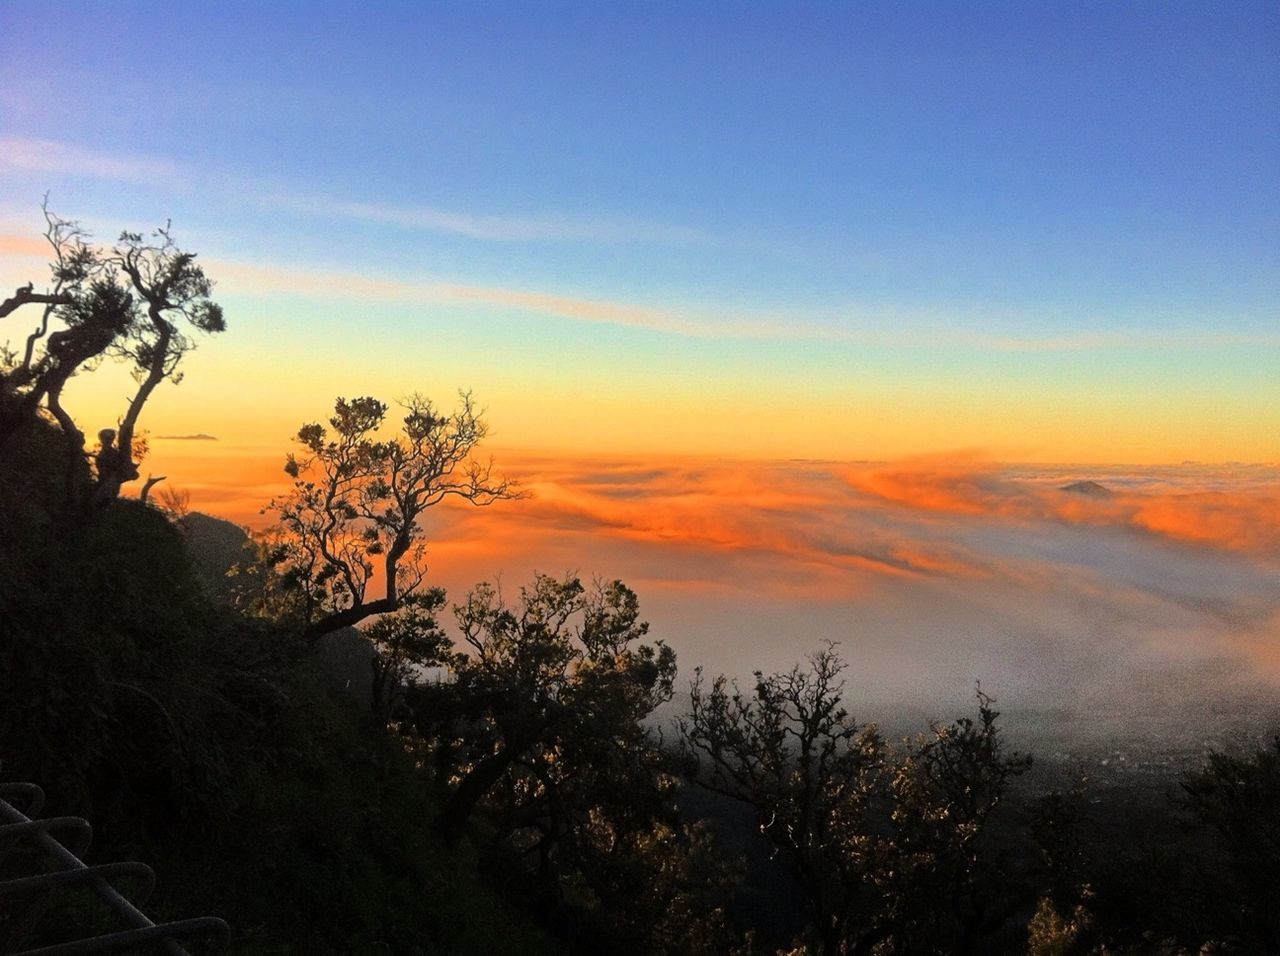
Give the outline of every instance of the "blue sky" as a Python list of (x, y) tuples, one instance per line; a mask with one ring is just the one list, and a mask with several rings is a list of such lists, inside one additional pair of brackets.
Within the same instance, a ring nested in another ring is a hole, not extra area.
[[(208, 258), (320, 273), (503, 290), (629, 308), (584, 330), (577, 318), (503, 299), (474, 306), (469, 318), (509, 343), (533, 334), (531, 361), (546, 364), (573, 346), (584, 375), (625, 356), (659, 358), (669, 329), (729, 341), (706, 358), (710, 370), (741, 360), (729, 376), (738, 391), (762, 364), (794, 386), (834, 389), (847, 377), (915, 381), (931, 403), (981, 401), (979, 392), (948, 392), (948, 382), (982, 380), (985, 393), (1020, 395), (1028, 371), (1059, 402), (1083, 387), (1072, 366), (1087, 352), (1117, 410), (1149, 388), (1206, 399), (1238, 372), (1233, 415), (1256, 418), (1280, 393), (1280, 9), (1273, 4), (324, 4), (8, 3), (0, 14), (0, 214), (8, 230), (31, 227), (40, 194), (51, 189), (55, 209), (111, 231), (173, 217), (179, 234)], [(427, 314), (400, 306), (371, 310), (376, 330), (459, 319), (456, 305)], [(260, 298), (225, 284), (239, 315), (258, 315)], [(275, 299), (280, 322), (300, 322), (311, 306)], [(1073, 352), (1044, 363), (1008, 362), (1007, 352)], [(1259, 433), (1240, 454), (1272, 456)], [(531, 334), (522, 324), (530, 314), (553, 317)]]

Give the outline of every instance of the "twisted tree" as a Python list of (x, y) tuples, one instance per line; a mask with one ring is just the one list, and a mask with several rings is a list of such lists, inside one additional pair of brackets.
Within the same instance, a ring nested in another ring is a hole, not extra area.
[(101, 503), (118, 497), (122, 485), (139, 477), (138, 464), (146, 446), (135, 433), (143, 408), (162, 380), (179, 381), (181, 358), (195, 347), (183, 326), (211, 334), (226, 329), (221, 307), (211, 299), (212, 283), (195, 261), (196, 255), (178, 249), (166, 225), (146, 240), (140, 233), (124, 232), (111, 249), (94, 248), (78, 223), (62, 219), (51, 212), (46, 203), (43, 207), (51, 256), (49, 284), (39, 292), (32, 281), (0, 303), (0, 319), (32, 306), (39, 307), (39, 322), (27, 336), (20, 351), (5, 347), (0, 365), (0, 448), (43, 413), (56, 420), (66, 440), (68, 479), (85, 462), (85, 435), (63, 404), (63, 393), (72, 376), (108, 357), (128, 364), (138, 384), (114, 427), (98, 431), (100, 448), (95, 456), (97, 482), (91, 497)]
[(288, 456), (284, 470), (294, 479), (291, 493), (268, 506), (279, 515), (277, 525), (269, 535), (267, 562), (274, 569), (262, 599), (297, 617), (309, 642), (374, 615), (395, 612), (421, 585), (426, 574), (424, 532), (420, 522), (427, 510), (452, 497), (481, 507), (520, 495), (513, 481), (494, 474), (492, 462), (480, 462), (473, 453), (489, 431), (469, 392), (462, 392), (457, 408), (443, 415), (425, 397), (413, 396), (406, 401), (398, 434), (379, 438), (389, 406), (373, 397), (338, 398), (328, 424), (305, 424), (296, 435), (301, 450)]

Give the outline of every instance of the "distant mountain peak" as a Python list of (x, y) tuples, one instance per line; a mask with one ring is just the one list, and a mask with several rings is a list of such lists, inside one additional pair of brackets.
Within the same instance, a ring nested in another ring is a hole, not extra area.
[(1102, 484), (1092, 480), (1082, 480), (1062, 486), (1059, 490), (1071, 493), (1094, 497), (1111, 497), (1114, 493)]

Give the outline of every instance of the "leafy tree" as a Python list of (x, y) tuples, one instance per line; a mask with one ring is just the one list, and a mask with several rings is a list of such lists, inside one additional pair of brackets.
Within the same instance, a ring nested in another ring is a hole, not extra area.
[(383, 615), (361, 631), (379, 652), (372, 660), (371, 709), (377, 722), (386, 725), (406, 689), (417, 681), (419, 668), (441, 664), (450, 659), (452, 644), (448, 636), (439, 626), (436, 613), (447, 601), (443, 588), (432, 588), (413, 593), (402, 598), (398, 611)]
[(121, 418), (115, 440), (115, 456), (108, 465), (100, 452), (98, 458), (99, 495), (108, 498), (118, 495), (121, 483), (138, 478), (137, 464), (132, 453), (135, 446), (135, 429), (143, 407), (157, 386), (165, 380), (181, 381), (180, 360), (195, 346), (184, 330), (184, 324), (204, 333), (216, 333), (226, 330), (222, 307), (211, 300), (212, 284), (196, 261), (196, 255), (178, 249), (167, 226), (156, 230), (149, 241), (139, 233), (123, 232), (105, 261), (109, 272), (117, 269), (125, 277), (131, 294), (139, 300), (139, 310), (128, 334), (113, 342), (110, 353), (131, 364), (137, 387)]
[(763, 834), (783, 857), (804, 894), (809, 926), (806, 948), (823, 954), (951, 951), (992, 928), (980, 841), (990, 814), (1003, 799), (1011, 777), (1026, 770), (1028, 759), (1004, 753), (990, 699), (979, 692), (979, 717), (931, 727), (931, 733), (897, 750), (887, 744), (874, 725), (858, 725), (842, 704), (844, 662), (830, 646), (810, 658), (808, 668), (766, 676), (758, 672), (751, 693), (719, 676), (708, 688), (699, 672), (691, 687), (690, 712), (680, 726), (685, 745), (702, 764), (701, 785), (753, 806)]
[(146, 402), (164, 379), (179, 380), (181, 359), (195, 346), (183, 326), (212, 334), (226, 329), (221, 307), (211, 300), (212, 284), (191, 253), (180, 251), (165, 226), (146, 239), (139, 233), (124, 232), (109, 251), (91, 246), (79, 225), (53, 215), (45, 204), (46, 238), (51, 248), (51, 278), (46, 290), (38, 293), (31, 282), (0, 303), (0, 319), (31, 305), (40, 308), (39, 324), (27, 335), (21, 353), (7, 349), (0, 381), (0, 446), (6, 445), (44, 410), (57, 421), (66, 441), (68, 489), (73, 487), (70, 477), (84, 459), (85, 436), (61, 402), (66, 385), (76, 373), (107, 357), (129, 364), (138, 384), (115, 427), (101, 429), (94, 459), (98, 478), (93, 496), (100, 504), (118, 497), (122, 484), (138, 479), (138, 461), (146, 448), (135, 430)]
[(1213, 852), (1198, 859), (1196, 884), (1211, 890), (1204, 902), (1203, 921), (1212, 927), (1218, 944), (1227, 943), (1247, 951), (1269, 952), (1280, 951), (1280, 917), (1275, 906), (1276, 890), (1280, 885), (1280, 735), (1268, 746), (1246, 756), (1212, 752), (1204, 769), (1187, 775), (1182, 784), (1182, 807), (1189, 813), (1194, 826), (1211, 837)]
[(1089, 881), (1088, 862), (1083, 837), (1088, 823), (1086, 779), (1080, 775), (1068, 787), (1051, 789), (1026, 802), (1028, 832), (1045, 886), (1029, 928), (1031, 952), (1056, 952), (1054, 947), (1071, 945), (1091, 927), (1091, 917), (1085, 904), (1092, 898), (1094, 890)]
[[(599, 800), (604, 787), (630, 787), (658, 771), (662, 758), (642, 721), (672, 696), (676, 665), (674, 652), (662, 642), (638, 644), (647, 633), (635, 593), (619, 581), (586, 589), (578, 578), (538, 575), (530, 586), (522, 588), (519, 607), (508, 607), (495, 587), (481, 583), (454, 610), (469, 652), (456, 655), (452, 662), (453, 680), (443, 689), (453, 701), (450, 723), (461, 731), (440, 741), (452, 750), (456, 765), (465, 768), (440, 817), (445, 832), (457, 833), (479, 803), (505, 779), (506, 814), (513, 828), (526, 832), (545, 869), (582, 791)], [(431, 730), (431, 709), (422, 711)]]
[[(449, 414), (439, 414), (428, 399), (414, 395), (405, 402), (399, 435), (379, 438), (389, 406), (373, 397), (338, 398), (328, 427), (318, 423), (305, 424), (296, 435), (301, 451), (289, 454), (284, 471), (294, 479), (292, 493), (268, 506), (279, 515), (266, 556), (272, 569), (257, 602), (285, 608), (299, 619), (305, 637), (310, 641), (378, 614), (393, 612), (420, 587), (425, 575), (425, 538), (420, 522), (428, 509), (451, 497), (482, 506), (519, 495), (514, 482), (494, 475), (492, 463), (481, 463), (473, 455), (488, 430), (469, 393), (462, 392), (459, 405)], [(371, 589), (380, 573), (381, 597), (372, 596)]]
[(686, 825), (677, 812), (678, 767), (646, 720), (672, 697), (676, 654), (662, 642), (642, 643), (647, 633), (635, 593), (618, 581), (586, 587), (577, 577), (537, 575), (512, 607), (492, 585), (480, 584), (454, 609), (465, 649), (450, 661), (451, 680), (417, 685), (407, 698), (413, 737), (447, 789), (436, 826), (445, 837), (455, 841), (478, 814), (515, 862), (503, 863), (504, 880), (524, 886), (545, 918), (592, 947), (649, 953), (728, 953), (734, 935), (724, 914), (732, 879), (701, 827)]

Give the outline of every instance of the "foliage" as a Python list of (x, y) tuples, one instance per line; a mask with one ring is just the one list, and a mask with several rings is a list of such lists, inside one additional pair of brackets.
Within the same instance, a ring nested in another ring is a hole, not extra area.
[(1274, 743), (1251, 753), (1209, 752), (1202, 767), (1185, 774), (1174, 798), (1159, 791), (1115, 787), (1089, 792), (1090, 813), (1084, 814), (1086, 791), (1081, 787), (1045, 795), (1035, 805), (1031, 828), (1045, 865), (1042, 905), (1028, 930), (1049, 952), (1181, 952), (1267, 953), (1280, 950), (1280, 929), (1273, 906), (1280, 865), (1277, 835), (1280, 830), (1280, 745)]
[(72, 376), (108, 357), (129, 365), (137, 384), (115, 427), (101, 429), (94, 459), (98, 481), (92, 497), (101, 504), (117, 497), (122, 484), (139, 478), (138, 464), (145, 447), (136, 431), (141, 412), (156, 387), (164, 380), (179, 381), (181, 360), (195, 345), (184, 328), (212, 334), (226, 329), (221, 307), (211, 300), (212, 285), (193, 255), (178, 248), (166, 226), (145, 239), (140, 233), (123, 232), (110, 250), (92, 247), (80, 225), (52, 214), (45, 204), (46, 238), (51, 248), (50, 284), (38, 293), (31, 282), (0, 304), (0, 318), (32, 305), (40, 308), (39, 324), (26, 337), (22, 352), (7, 351), (8, 361), (0, 377), (0, 392), (7, 396), (0, 413), (0, 447), (7, 444), (43, 412), (56, 419), (64, 435), (68, 475), (84, 459), (85, 434), (62, 405), (62, 394)]
[(402, 598), (400, 609), (381, 616), (362, 631), (378, 652), (373, 660), (371, 708), (376, 720), (384, 725), (389, 721), (405, 690), (418, 680), (422, 669), (442, 664), (451, 659), (452, 642), (438, 624), (436, 613), (447, 603), (444, 589), (433, 588), (412, 593)]
[(596, 946), (638, 953), (726, 952), (732, 933), (723, 911), (732, 881), (701, 828), (684, 824), (675, 808), (679, 770), (645, 721), (672, 696), (676, 665), (674, 652), (662, 642), (641, 643), (647, 633), (635, 593), (618, 581), (586, 587), (578, 578), (537, 575), (512, 607), (492, 585), (479, 585), (454, 610), (467, 651), (451, 658), (449, 681), (419, 684), (407, 697), (405, 729), (439, 773), (448, 795), (436, 824), (448, 839), (459, 840), (467, 823), (478, 815), (504, 848), (505, 879), (520, 884), (553, 924)]
[(808, 911), (808, 948), (824, 953), (951, 951), (1003, 923), (996, 892), (998, 871), (985, 856), (982, 839), (990, 813), (1003, 801), (1011, 778), (1026, 770), (1028, 759), (1003, 752), (991, 699), (979, 692), (979, 716), (932, 727), (930, 734), (898, 750), (889, 746), (874, 726), (858, 725), (841, 704), (843, 662), (830, 646), (811, 657), (808, 668), (768, 676), (758, 673), (750, 694), (720, 676), (707, 688), (699, 672), (692, 685), (689, 716), (680, 725), (685, 746), (703, 762), (701, 784), (754, 807), (763, 834), (784, 858), (802, 890)]
[(1038, 902), (1036, 911), (1028, 927), (1027, 956), (1067, 956), (1076, 951), (1082, 932), (1089, 927), (1090, 917), (1083, 905), (1077, 904), (1069, 919), (1060, 915), (1049, 896), (1044, 896)]
[[(61, 469), (61, 436), (54, 426), (38, 421), (17, 439), (22, 458), (0, 457), (0, 576), (0, 616), (0, 757), (4, 778), (37, 780), (50, 796), (50, 812), (85, 814), (94, 825), (94, 859), (142, 858), (158, 871), (158, 893), (146, 906), (153, 918), (217, 914), (232, 923), (235, 951), (248, 953), (393, 951), (406, 953), (513, 954), (557, 952), (547, 937), (487, 885), (474, 860), (448, 850), (425, 822), (435, 815), (434, 795), (395, 741), (327, 692), (301, 647), (290, 635), (211, 604), (188, 568), (188, 538), (159, 511), (132, 500), (117, 500), (97, 510), (74, 537), (61, 533), (63, 497), (47, 490)], [(54, 936), (91, 918), (75, 906), (50, 913), (41, 928)]]
[[(675, 653), (663, 643), (639, 644), (649, 626), (640, 620), (637, 597), (619, 581), (587, 590), (577, 578), (538, 575), (532, 585), (521, 589), (520, 606), (509, 609), (494, 586), (479, 584), (454, 611), (470, 654), (458, 654), (452, 662), (453, 681), (437, 693), (452, 700), (461, 732), (439, 739), (464, 771), (441, 820), (447, 830), (460, 827), (480, 800), (505, 778), (504, 792), (514, 829), (538, 833), (530, 838), (546, 866), (564, 828), (575, 790), (600, 786), (617, 773), (655, 771), (656, 751), (641, 721), (671, 696), (675, 670)], [(430, 722), (429, 709), (420, 713)]]
[[(109, 831), (124, 816), (164, 821), (198, 811), (221, 814), (228, 781), (241, 754), (255, 749), (248, 715), (270, 714), (280, 703), (280, 655), (268, 656), (257, 626), (221, 616), (207, 604), (188, 571), (181, 537), (160, 514), (134, 501), (120, 500), (105, 507), (74, 536), (66, 535), (59, 511), (27, 502), (15, 508), (6, 493), (5, 510), (20, 519), (0, 541), (0, 571), (5, 578), (0, 607), (6, 626), (0, 630), (0, 729), (6, 772), (42, 781)], [(34, 433), (55, 444), (59, 438), (43, 424)]]
[[(270, 503), (279, 520), (265, 553), (273, 572), (262, 577), (265, 590), (259, 605), (288, 611), (300, 622), (309, 641), (377, 614), (398, 610), (404, 596), (414, 593), (425, 577), (425, 542), (420, 522), (428, 509), (452, 497), (482, 506), (518, 495), (514, 483), (493, 474), (492, 464), (476, 460), (474, 452), (488, 430), (469, 393), (463, 393), (455, 411), (441, 415), (425, 397), (413, 396), (406, 401), (398, 435), (379, 437), (389, 407), (375, 398), (338, 399), (328, 428), (318, 422), (302, 426), (296, 438), (302, 450), (288, 457), (285, 470), (295, 482), (289, 496)], [(383, 595), (371, 597), (371, 586), (380, 572)]]
[(1280, 885), (1280, 735), (1268, 746), (1245, 756), (1212, 751), (1203, 770), (1187, 775), (1182, 784), (1182, 807), (1190, 814), (1193, 825), (1211, 839), (1216, 853), (1200, 860), (1200, 878), (1213, 890), (1206, 901), (1207, 917), (1220, 941), (1259, 951), (1280, 951), (1280, 916), (1275, 905), (1276, 888)]
[(430, 818), (436, 796), (391, 737), (361, 720), (342, 703), (326, 694), (303, 666), (290, 679), (299, 696), (272, 734), (275, 752), (269, 776), (239, 790), (235, 820), (189, 842), (170, 841), (162, 848), (160, 894), (152, 905), (160, 912), (179, 914), (214, 912), (233, 925), (232, 947), (235, 952), (341, 954), (369, 952), (471, 956), (518, 956), (564, 952), (529, 918), (494, 889), (473, 856), (447, 847), (423, 821)]

